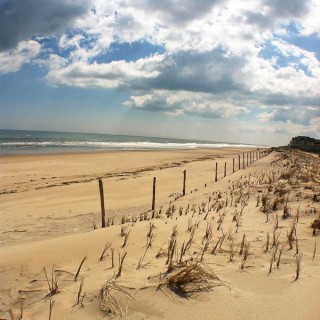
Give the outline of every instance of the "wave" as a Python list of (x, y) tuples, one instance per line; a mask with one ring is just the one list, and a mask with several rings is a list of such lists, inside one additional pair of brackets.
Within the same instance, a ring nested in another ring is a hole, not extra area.
[(258, 148), (263, 146), (243, 144), (215, 143), (198, 143), (194, 142), (178, 143), (172, 143), (148, 142), (144, 141), (138, 142), (115, 142), (93, 141), (67, 141), (59, 142), (55, 141), (27, 142), (16, 141), (14, 142), (0, 142), (0, 148), (4, 149), (13, 148), (42, 148), (46, 147), (57, 148), (80, 148), (107, 149), (136, 150), (161, 149), (186, 149), (209, 148), (225, 148), (229, 147), (250, 148)]

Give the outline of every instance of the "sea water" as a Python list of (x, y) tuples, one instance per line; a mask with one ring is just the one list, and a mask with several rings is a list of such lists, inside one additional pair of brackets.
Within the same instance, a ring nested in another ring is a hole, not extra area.
[(78, 152), (85, 151), (129, 150), (159, 150), (182, 149), (211, 148), (236, 147), (251, 147), (255, 148), (260, 146), (253, 145), (211, 141), (189, 140), (136, 136), (105, 134), (62, 132), (36, 131), (8, 130), (0, 130), (0, 154), (21, 154), (44, 153)]

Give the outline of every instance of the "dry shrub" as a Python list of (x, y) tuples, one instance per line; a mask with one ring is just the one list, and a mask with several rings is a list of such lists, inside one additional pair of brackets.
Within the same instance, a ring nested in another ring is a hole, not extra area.
[(222, 282), (213, 272), (210, 268), (203, 264), (197, 263), (196, 263), (180, 268), (172, 274), (167, 275), (163, 282), (161, 283), (159, 287), (166, 284), (168, 288), (176, 294), (182, 297), (187, 298), (191, 297), (191, 296), (212, 290), (213, 288), (222, 284)]
[(112, 316), (127, 317), (128, 313), (128, 307), (130, 302), (131, 302), (135, 295), (130, 295), (127, 290), (123, 287), (116, 283), (113, 278), (105, 283), (101, 289), (99, 294), (100, 304), (100, 308), (103, 312)]
[(281, 198), (278, 197), (274, 198), (272, 205), (272, 210), (275, 211), (278, 209), (278, 205), (280, 201), (280, 199)]
[(59, 293), (59, 285), (61, 274), (62, 273), (58, 272), (53, 268), (51, 270), (51, 278), (50, 280), (47, 274), (46, 269), (47, 268), (43, 268), (43, 270), (48, 286), (49, 293), (46, 295), (45, 299), (49, 298), (54, 295)]
[(320, 231), (320, 219), (316, 219), (311, 225), (311, 226), (313, 229), (313, 235), (317, 234), (316, 233), (316, 230), (319, 229)]

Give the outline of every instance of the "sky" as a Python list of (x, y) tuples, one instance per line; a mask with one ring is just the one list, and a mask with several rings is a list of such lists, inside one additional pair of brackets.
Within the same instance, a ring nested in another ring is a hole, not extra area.
[(161, 0), (0, 0), (0, 129), (67, 131), (137, 135), (274, 145), (288, 144), (292, 136), (305, 135), (320, 138), (320, 0)]

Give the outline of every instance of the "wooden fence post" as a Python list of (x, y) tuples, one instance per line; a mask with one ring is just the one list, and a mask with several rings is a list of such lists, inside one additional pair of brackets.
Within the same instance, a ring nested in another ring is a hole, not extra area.
[(243, 169), (245, 169), (245, 157), (243, 152)]
[(239, 154), (238, 158), (239, 164), (239, 171), (241, 169), (240, 156)]
[(226, 177), (226, 163), (225, 161), (224, 170), (224, 177)]
[(233, 157), (233, 174), (235, 171), (235, 159)]
[(100, 200), (101, 204), (101, 212), (102, 224), (102, 228), (105, 228), (105, 213), (104, 198), (103, 183), (101, 179), (97, 180), (99, 181)]
[(155, 204), (156, 188), (156, 177), (154, 177), (153, 180), (153, 190), (152, 205), (152, 210), (155, 210)]
[(217, 182), (217, 176), (218, 168), (218, 164), (216, 161), (216, 165), (215, 176), (215, 182)]
[(184, 176), (183, 181), (183, 196), (185, 196), (186, 192), (186, 170), (184, 170), (183, 173)]
[(247, 158), (246, 156), (247, 160), (247, 167), (248, 165), (248, 156), (249, 154), (247, 152)]

